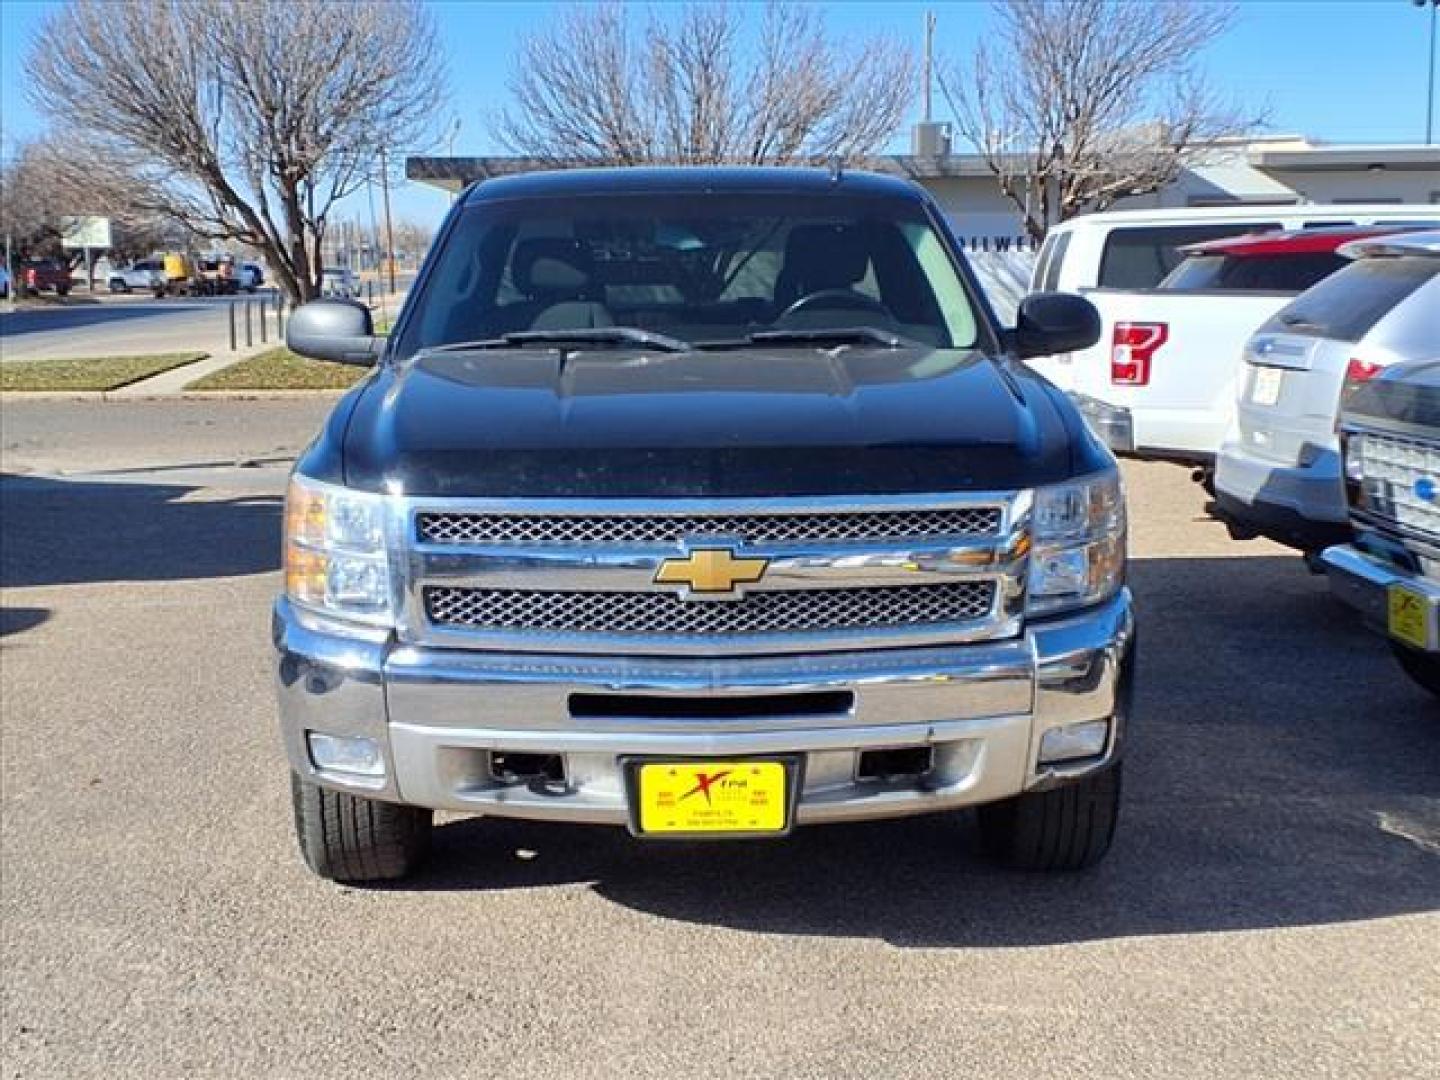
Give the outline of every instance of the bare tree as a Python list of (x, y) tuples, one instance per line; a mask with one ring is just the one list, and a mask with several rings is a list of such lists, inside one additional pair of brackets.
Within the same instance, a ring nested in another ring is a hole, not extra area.
[[(9, 238), (15, 257), (60, 256), (65, 217), (80, 215), (98, 215), (111, 219), (113, 243), (112, 258), (147, 254), (166, 240), (170, 230), (163, 218), (135, 207), (129, 197), (135, 181), (96, 155), (73, 135), (52, 135), (22, 144), (0, 174), (0, 232)], [(79, 254), (70, 254), (70, 262), (80, 258)]]
[(998, 33), (977, 46), (966, 69), (951, 64), (940, 85), (955, 114), (958, 132), (977, 148), (1007, 196), (1019, 207), (1028, 235), (1039, 241), (1051, 225), (1085, 211), (1103, 210), (1122, 197), (1151, 193), (1173, 182), (1186, 161), (1217, 139), (1252, 132), (1264, 119), (1223, 103), (1194, 66), (1195, 55), (1229, 28), (1233, 11), (1224, 5), (1177, 0), (995, 0)]
[(878, 36), (840, 46), (827, 34), (820, 8), (774, 1), (764, 8), (753, 49), (742, 51), (743, 17), (753, 9), (709, 2), (643, 12), (619, 3), (573, 6), (522, 42), (508, 83), (513, 101), (496, 122), (498, 135), (509, 150), (551, 164), (739, 163), (777, 164), (830, 159), (855, 160), (879, 149), (898, 128), (913, 94), (913, 58), (898, 42)]
[(379, 169), (385, 148), (418, 140), (432, 118), (444, 82), (433, 25), (417, 0), (335, 3), (318, 0), (76, 0), (48, 18), (28, 58), (36, 106), (81, 134), (119, 170), (136, 178), (135, 206), (176, 219), (200, 239), (237, 241), (263, 252), (282, 286), (295, 300), (317, 296), (327, 219), (333, 207)]

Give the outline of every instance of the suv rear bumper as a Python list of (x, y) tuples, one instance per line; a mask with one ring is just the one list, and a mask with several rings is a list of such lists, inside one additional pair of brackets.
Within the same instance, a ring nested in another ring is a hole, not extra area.
[[(286, 600), (277, 602), (274, 618), (281, 724), (292, 769), (319, 784), (391, 801), (496, 816), (625, 825), (630, 810), (620, 757), (655, 755), (708, 759), (752, 755), (795, 755), (804, 761), (795, 821), (799, 824), (892, 817), (989, 802), (1073, 780), (1109, 766), (1121, 753), (1135, 650), (1130, 595), (1124, 591), (1106, 604), (1074, 616), (1030, 624), (1023, 636), (1011, 640), (938, 647), (732, 659), (566, 657), (409, 647), (378, 639), (351, 638), (306, 625)], [(820, 716), (684, 717), (684, 707), (576, 717), (574, 695), (624, 696), (629, 703), (819, 694), (850, 703)], [(384, 776), (371, 779), (316, 769), (308, 748), (308, 732), (373, 739), (383, 754)], [(1110, 721), (1102, 752), (1084, 759), (1039, 765), (1041, 741), (1052, 728), (1098, 720)], [(928, 771), (888, 780), (859, 777), (862, 751), (914, 747), (930, 749)], [(551, 755), (563, 763), (563, 779), (505, 779), (495, 774), (495, 755)]]
[(1321, 451), (1309, 466), (1284, 466), (1253, 457), (1235, 442), (1224, 445), (1216, 461), (1215, 500), (1219, 515), (1238, 536), (1262, 536), (1304, 551), (1317, 551), (1349, 539), (1350, 531), (1338, 453), (1328, 449)]

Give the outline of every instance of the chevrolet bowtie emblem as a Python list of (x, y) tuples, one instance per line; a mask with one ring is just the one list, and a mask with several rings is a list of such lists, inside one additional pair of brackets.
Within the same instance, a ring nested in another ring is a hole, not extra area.
[(736, 593), (737, 586), (761, 581), (770, 560), (763, 558), (737, 558), (728, 548), (696, 549), (683, 558), (666, 559), (660, 566), (654, 579), (656, 583), (687, 586), (690, 593), (714, 596)]

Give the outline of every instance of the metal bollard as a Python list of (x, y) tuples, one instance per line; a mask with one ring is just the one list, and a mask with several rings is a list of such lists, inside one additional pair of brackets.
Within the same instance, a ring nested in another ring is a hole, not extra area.
[(236, 303), (233, 301), (226, 305), (228, 314), (229, 343), (231, 352), (237, 351), (237, 338), (235, 309)]
[(244, 301), (244, 323), (246, 344), (247, 348), (253, 347), (252, 318), (250, 301)]
[(268, 344), (267, 329), (267, 306), (262, 300), (258, 306), (260, 337), (261, 344)]

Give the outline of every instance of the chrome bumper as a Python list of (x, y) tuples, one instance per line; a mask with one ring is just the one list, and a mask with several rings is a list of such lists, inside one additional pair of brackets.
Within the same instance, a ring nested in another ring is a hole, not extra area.
[(1116, 454), (1133, 454), (1135, 450), (1135, 439), (1133, 418), (1129, 409), (1118, 407), (1080, 393), (1071, 392), (1069, 396), (1094, 433)]
[[(739, 659), (571, 657), (411, 647), (377, 637), (347, 637), (310, 625), (282, 598), (274, 613), (281, 723), (292, 768), (323, 785), (398, 802), (498, 816), (624, 825), (629, 819), (621, 756), (670, 755), (705, 758), (780, 754), (804, 756), (803, 782), (795, 816), (798, 824), (891, 817), (983, 803), (1066, 782), (1105, 767), (1121, 754), (1134, 652), (1134, 629), (1129, 592), (1097, 608), (1068, 618), (1033, 623), (1017, 639), (951, 646)], [(732, 698), (837, 691), (852, 704), (831, 714), (737, 719), (572, 716), (572, 694), (632, 694), (645, 698)], [(316, 770), (307, 751), (307, 731), (375, 738), (385, 755), (385, 778), (371, 781)], [(1101, 718), (1112, 721), (1105, 752), (1097, 757), (1051, 766), (1037, 766), (1041, 738), (1052, 727)], [(862, 750), (932, 747), (932, 768), (922, 776), (883, 781), (856, 778)], [(564, 760), (564, 782), (504, 781), (492, 776), (492, 754), (556, 754)]]
[(1387, 634), (1389, 588), (1401, 585), (1425, 603), (1428, 642), (1424, 652), (1440, 653), (1440, 583), (1409, 572), (1367, 554), (1350, 545), (1327, 548), (1322, 556), (1331, 590), (1337, 598), (1358, 611), (1366, 622)]

